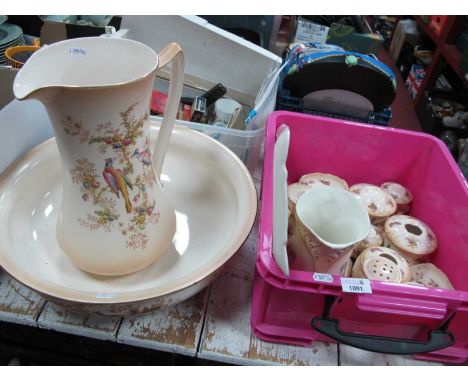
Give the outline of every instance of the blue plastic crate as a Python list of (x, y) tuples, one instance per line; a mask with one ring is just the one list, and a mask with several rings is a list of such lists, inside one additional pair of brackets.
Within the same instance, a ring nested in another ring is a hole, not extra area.
[(370, 112), (366, 118), (359, 118), (355, 116), (345, 115), (327, 112), (325, 112), (304, 107), (302, 99), (283, 94), (286, 93), (280, 89), (278, 93), (276, 105), (276, 110), (281, 110), (299, 112), (307, 114), (323, 116), (333, 118), (365, 123), (384, 126), (388, 126), (392, 116), (391, 108), (387, 108), (380, 112)]

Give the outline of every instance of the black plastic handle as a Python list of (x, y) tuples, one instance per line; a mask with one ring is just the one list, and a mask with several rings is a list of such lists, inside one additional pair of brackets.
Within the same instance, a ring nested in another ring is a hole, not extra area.
[(455, 341), (453, 334), (447, 331), (447, 327), (453, 316), (448, 320), (444, 324), (441, 328), (430, 331), (426, 342), (422, 341), (399, 339), (400, 338), (385, 337), (361, 334), (349, 333), (342, 331), (339, 324), (339, 320), (329, 317), (330, 308), (334, 300), (333, 296), (326, 296), (324, 312), (323, 317), (315, 317), (311, 323), (312, 327), (319, 332), (341, 343), (352, 346), (357, 348), (374, 352), (390, 354), (417, 354), (430, 352), (444, 348), (452, 345)]

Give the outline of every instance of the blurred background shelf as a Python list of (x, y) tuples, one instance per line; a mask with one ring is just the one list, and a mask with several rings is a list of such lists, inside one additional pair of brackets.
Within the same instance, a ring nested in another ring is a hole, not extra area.
[(431, 27), (431, 23), (426, 23), (422, 16), (415, 16), (414, 18), (419, 28), (424, 34), (430, 38), (435, 45), (432, 62), (427, 68), (425, 77), (421, 85), (420, 90), (415, 100), (416, 107), (422, 99), (425, 91), (433, 88), (436, 82), (438, 77), (444, 69), (444, 63), (448, 64), (458, 77), (465, 88), (468, 88), (468, 82), (460, 66), (462, 58), (462, 54), (456, 45), (457, 38), (462, 32), (467, 20), (467, 16), (440, 16), (444, 20), (438, 33)]

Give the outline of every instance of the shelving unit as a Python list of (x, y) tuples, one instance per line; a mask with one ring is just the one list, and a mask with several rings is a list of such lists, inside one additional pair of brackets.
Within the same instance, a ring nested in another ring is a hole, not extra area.
[(449, 16), (448, 17), (439, 35), (432, 31), (419, 15), (414, 17), (420, 30), (430, 38), (436, 46), (431, 63), (426, 70), (426, 74), (419, 91), (414, 101), (416, 107), (423, 98), (424, 91), (433, 88), (444, 66), (444, 61), (448, 64), (457, 75), (468, 90), (468, 82), (465, 77), (460, 68), (460, 63), (462, 55), (455, 44), (456, 39), (462, 28), (464, 16)]

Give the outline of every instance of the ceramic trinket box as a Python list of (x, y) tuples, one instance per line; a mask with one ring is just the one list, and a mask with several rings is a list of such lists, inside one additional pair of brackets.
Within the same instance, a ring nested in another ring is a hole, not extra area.
[(357, 245), (353, 252), (352, 258), (354, 258), (354, 259), (362, 252), (366, 249), (370, 247), (376, 246), (380, 246), (382, 245), (384, 241), (382, 232), (375, 227), (375, 226), (371, 224), (369, 233), (367, 237)]
[(410, 191), (405, 187), (398, 183), (394, 182), (384, 182), (380, 187), (390, 193), (395, 200), (397, 204), (397, 214), (408, 214), (411, 209), (411, 204), (413, 197)]
[(385, 247), (373, 246), (375, 247), (370, 247), (363, 251), (356, 260), (352, 272), (353, 277), (396, 283), (404, 283), (410, 280), (411, 276), (410, 267), (406, 260), (397, 252), (391, 249)]
[(421, 262), (427, 261), (427, 256), (431, 254), (437, 249), (438, 243), (436, 236), (430, 227), (419, 219), (406, 215), (394, 215), (385, 221), (385, 235), (390, 247), (402, 254), (411, 265)]
[(396, 212), (397, 206), (395, 199), (386, 191), (374, 185), (365, 183), (359, 183), (351, 186), (350, 191), (353, 192), (367, 210), (372, 223), (379, 228), (384, 224), (385, 220)]
[(424, 263), (411, 266), (411, 283), (415, 283), (421, 285), (432, 288), (437, 288), (454, 289), (454, 288), (446, 275), (438, 268), (434, 264), (430, 263)]

